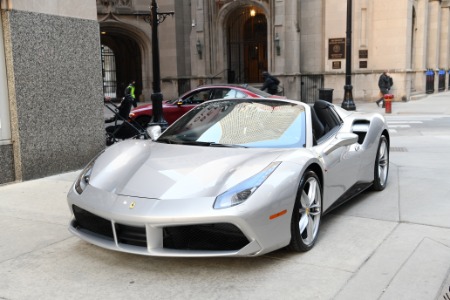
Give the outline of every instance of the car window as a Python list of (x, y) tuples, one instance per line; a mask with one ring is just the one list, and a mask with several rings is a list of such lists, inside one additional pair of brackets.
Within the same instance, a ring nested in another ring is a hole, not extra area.
[(226, 98), (229, 92), (233, 90), (229, 89), (230, 88), (217, 88), (219, 89), (214, 89), (211, 99), (217, 99)]
[(240, 91), (232, 89), (230, 89), (226, 95), (222, 98), (228, 99), (233, 98), (246, 98), (247, 96), (248, 95)]
[(232, 89), (230, 89), (224, 96), (223, 98), (228, 99), (232, 98), (236, 98), (236, 90)]
[(236, 91), (235, 99), (236, 98), (246, 98), (247, 96), (248, 95), (240, 91)]
[(211, 94), (211, 89), (205, 89), (198, 91), (188, 96), (187, 98), (183, 99), (183, 104), (198, 104), (203, 102), (209, 100), (210, 92)]

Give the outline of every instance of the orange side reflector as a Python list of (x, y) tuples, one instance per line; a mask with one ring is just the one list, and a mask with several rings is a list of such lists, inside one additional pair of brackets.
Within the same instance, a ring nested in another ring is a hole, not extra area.
[(277, 213), (270, 216), (269, 219), (272, 220), (281, 216), (287, 213), (287, 210), (283, 210), (283, 211)]

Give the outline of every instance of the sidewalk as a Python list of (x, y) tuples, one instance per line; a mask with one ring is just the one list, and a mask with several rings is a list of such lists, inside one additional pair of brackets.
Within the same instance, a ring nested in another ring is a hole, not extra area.
[[(418, 100), (412, 100), (407, 102), (399, 101), (393, 101), (390, 114), (394, 115), (407, 114), (419, 114), (428, 115), (426, 114), (435, 115), (435, 114), (442, 115), (450, 115), (450, 91), (435, 94), (431, 94), (424, 97)], [(386, 113), (384, 108), (378, 107), (375, 102), (361, 102), (355, 101), (356, 111), (374, 112), (378, 112), (387, 115), (390, 113)]]
[[(67, 229), (71, 217), (66, 200), (66, 196), (79, 171), (56, 175), (40, 179), (0, 186), (0, 299), (172, 299), (331, 299), (335, 300), (364, 299), (450, 299), (450, 188), (448, 182), (450, 175), (450, 128), (440, 128), (431, 132), (411, 132), (407, 135), (392, 135), (392, 148), (404, 148), (408, 151), (391, 151), (390, 173), (387, 189), (380, 193), (364, 193), (323, 218), (318, 242), (312, 251), (300, 255), (281, 250), (257, 258), (216, 258), (194, 259), (150, 257), (120, 253), (103, 249), (83, 242), (71, 235)], [(392, 115), (418, 114), (450, 117), (450, 91), (407, 102), (392, 102)], [(374, 103), (355, 103), (356, 111), (377, 112), (390, 116)]]

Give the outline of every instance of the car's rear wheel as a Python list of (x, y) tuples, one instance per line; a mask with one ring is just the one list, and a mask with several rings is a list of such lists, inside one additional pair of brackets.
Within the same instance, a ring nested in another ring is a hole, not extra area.
[(374, 172), (374, 180), (372, 188), (376, 191), (380, 191), (385, 189), (387, 181), (389, 170), (389, 146), (386, 136), (382, 135), (379, 142), (377, 153), (375, 161)]
[(151, 120), (153, 118), (150, 116), (140, 116), (136, 118), (135, 121), (138, 124), (143, 128), (145, 129)]
[(314, 245), (318, 235), (322, 211), (321, 206), (322, 198), (320, 181), (315, 173), (310, 170), (304, 174), (300, 183), (298, 194), (295, 203), (291, 220), (291, 241), (289, 247), (292, 251), (303, 252), (310, 250)]

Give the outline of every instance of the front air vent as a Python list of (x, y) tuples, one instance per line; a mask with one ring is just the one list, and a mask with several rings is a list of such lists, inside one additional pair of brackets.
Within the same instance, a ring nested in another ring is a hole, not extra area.
[(164, 248), (183, 250), (194, 250), (217, 251), (223, 251), (238, 250), (246, 246), (249, 242), (248, 240), (239, 228), (232, 224), (224, 223), (217, 223), (213, 224), (204, 224), (184, 226), (165, 227), (163, 231), (164, 237)]
[(102, 218), (83, 209), (75, 205), (72, 206), (74, 215), (76, 221), (74, 227), (78, 229), (89, 231), (96, 234), (106, 238), (110, 240), (114, 240), (113, 234), (112, 225), (110, 221)]

